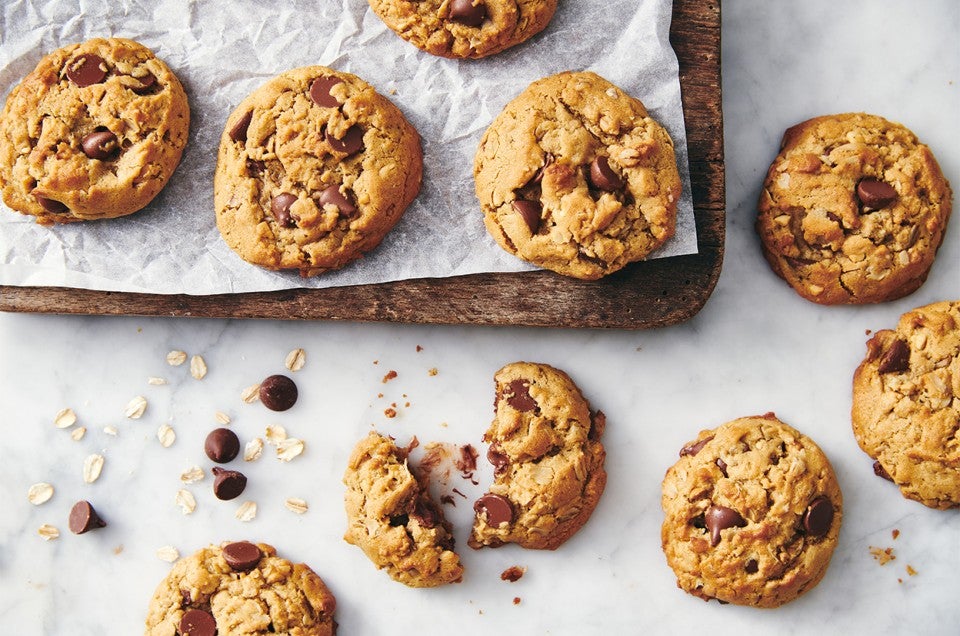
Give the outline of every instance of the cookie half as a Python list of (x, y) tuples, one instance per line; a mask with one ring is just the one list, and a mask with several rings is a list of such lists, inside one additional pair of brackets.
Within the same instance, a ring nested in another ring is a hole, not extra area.
[(190, 112), (186, 95), (177, 77), (150, 49), (134, 41), (120, 38), (98, 39), (67, 46), (50, 53), (10, 92), (0, 118), (0, 190), (4, 203), (17, 212), (34, 216), (41, 225), (118, 217), (131, 214), (145, 207), (163, 188), (177, 167), (188, 139)]
[(488, 492), (477, 500), (474, 507), (476, 514), (469, 545), (476, 549), (514, 543), (526, 548), (554, 550), (573, 536), (590, 518), (604, 490), (607, 476), (604, 468), (605, 452), (601, 439), (605, 426), (603, 412), (591, 412), (590, 405), (567, 374), (549, 365), (517, 362), (505, 366), (496, 373), (495, 419), (483, 437), (490, 445), (487, 456), (495, 469), (495, 479)]
[(285, 634), (304, 636), (333, 636), (338, 628), (333, 616), (336, 605), (335, 598), (319, 576), (305, 564), (294, 564), (276, 555), (276, 551), (271, 545), (242, 541), (207, 547), (178, 561), (157, 588), (148, 608), (145, 635), (150, 636), (174, 636), (178, 634), (247, 634), (252, 635)]
[(662, 545), (667, 561), (676, 574), (678, 587), (700, 598), (759, 607), (776, 607), (793, 600), (814, 587), (824, 576), (837, 542), (842, 516), (842, 496), (833, 470), (826, 456), (812, 440), (776, 418), (773, 414), (738, 419), (701, 433), (680, 451), (680, 459), (667, 471), (662, 486), (662, 506), (666, 514), (662, 526)]
[(354, 448), (344, 475), (347, 528), (344, 538), (348, 543), (360, 547), (378, 569), (385, 569), (392, 578), (411, 587), (433, 587), (461, 581), (463, 569), (459, 557), (455, 552), (451, 526), (445, 519), (441, 509), (430, 497), (425, 485), (421, 485), (408, 467), (406, 451), (397, 447), (390, 438), (372, 432)]
[(766, 260), (774, 271), (806, 299), (825, 305), (876, 303), (900, 298), (918, 289), (926, 279), (944, 235), (952, 208), (950, 187), (930, 149), (904, 126), (864, 112), (815, 117), (786, 130), (779, 154), (769, 168), (759, 202), (756, 225)]
[(377, 246), (418, 194), (422, 176), (422, 154), (419, 135), (397, 107), (357, 76), (320, 66), (297, 68), (275, 77), (242, 101), (228, 118), (221, 139), (214, 184), (214, 195), (217, 225), (226, 243), (246, 261), (271, 270), (298, 270), (305, 277), (342, 267)]
[(487, 230), (504, 250), (535, 265), (572, 277), (591, 280), (614, 273), (629, 263), (643, 259), (674, 235), (681, 184), (672, 140), (664, 128), (651, 118), (641, 102), (592, 72), (566, 72), (536, 81), (504, 108), (484, 134), (474, 159), (475, 186)]
[(855, 436), (861, 448), (876, 461), (874, 468), (877, 474), (896, 483), (905, 497), (918, 501), (931, 508), (944, 509), (960, 507), (960, 301), (944, 301), (917, 308), (902, 315), (895, 329), (877, 331), (867, 343), (867, 355), (855, 371), (853, 382), (852, 424)]
[(557, 0), (369, 0), (370, 5), (376, 15), (392, 30), (405, 40), (424, 51), (438, 56), (450, 58), (480, 58), (489, 56), (526, 41), (544, 29), (553, 17), (557, 7)]

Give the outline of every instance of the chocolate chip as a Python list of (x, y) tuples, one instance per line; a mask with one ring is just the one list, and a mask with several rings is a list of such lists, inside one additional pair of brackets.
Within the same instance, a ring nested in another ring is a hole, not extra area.
[(139, 86), (130, 88), (138, 95), (144, 95), (152, 92), (157, 83), (157, 79), (153, 74), (148, 71), (144, 76), (133, 78), (141, 83)]
[(452, 0), (449, 5), (449, 16), (451, 20), (468, 26), (475, 27), (479, 26), (487, 16), (487, 10), (483, 0)]
[(625, 184), (624, 180), (610, 167), (607, 157), (603, 156), (599, 156), (591, 163), (589, 172), (590, 181), (594, 188), (606, 191), (614, 191), (622, 189)]
[(81, 534), (104, 527), (108, 524), (101, 519), (91, 504), (88, 501), (80, 500), (73, 506), (69, 515), (69, 527), (72, 532), (76, 534)]
[(242, 143), (246, 142), (248, 129), (252, 119), (252, 110), (245, 113), (229, 130), (228, 134), (232, 141)]
[(388, 522), (391, 527), (399, 527), (406, 526), (409, 521), (409, 516), (406, 514), (399, 515), (395, 515), (390, 517)]
[(194, 608), (186, 611), (179, 622), (178, 629), (180, 635), (185, 636), (214, 636), (218, 633), (215, 619), (211, 614), (203, 610)]
[(271, 212), (277, 222), (281, 227), (290, 228), (296, 227), (296, 221), (290, 212), (290, 208), (297, 200), (297, 196), (290, 193), (282, 193), (271, 199)]
[(321, 205), (331, 204), (337, 207), (340, 213), (344, 215), (350, 215), (356, 212), (356, 207), (348, 198), (341, 193), (338, 186), (334, 185), (323, 190), (319, 196), (318, 200)]
[(898, 198), (898, 193), (890, 184), (876, 179), (868, 178), (864, 178), (857, 184), (856, 193), (861, 203), (864, 207), (876, 210), (884, 208), (895, 202)]
[(893, 482), (894, 480), (886, 470), (880, 463), (879, 461), (875, 461), (873, 465), (873, 470), (875, 475), (889, 481)]
[(705, 528), (710, 531), (712, 547), (718, 545), (721, 539), (721, 530), (733, 527), (742, 527), (746, 526), (746, 522), (738, 512), (728, 507), (714, 505), (707, 509), (704, 518)]
[(253, 569), (259, 562), (262, 556), (260, 549), (253, 543), (246, 541), (231, 543), (222, 548), (222, 553), (224, 558), (227, 563), (234, 571), (245, 572)]
[(296, 403), (298, 396), (298, 390), (296, 385), (293, 380), (286, 376), (282, 375), (272, 375), (263, 380), (260, 385), (259, 394), (259, 398), (264, 405), (271, 410), (276, 411), (284, 411), (289, 409)]
[(440, 515), (436, 509), (432, 507), (428, 501), (417, 499), (414, 510), (410, 515), (417, 520), (420, 526), (427, 528), (432, 528), (438, 525)]
[(513, 202), (512, 206), (515, 212), (519, 214), (530, 230), (531, 234), (536, 234), (541, 222), (542, 207), (540, 203), (533, 201), (518, 199)]
[(340, 103), (338, 99), (330, 94), (330, 89), (343, 82), (341, 79), (334, 77), (321, 77), (315, 79), (312, 83), (310, 89), (310, 96), (313, 102), (322, 107), (339, 107)]
[(512, 381), (508, 385), (508, 393), (507, 402), (510, 406), (519, 411), (524, 412), (534, 411), (538, 405), (529, 394), (529, 381), (522, 379), (517, 379)]
[(717, 458), (715, 462), (716, 465), (720, 470), (724, 477), (728, 477), (727, 470), (727, 465), (721, 458)]
[(513, 509), (509, 500), (502, 496), (497, 494), (487, 493), (481, 497), (475, 502), (474, 507), (475, 512), (479, 515), (485, 515), (487, 522), (490, 526), (496, 527), (503, 523), (508, 523), (512, 521), (513, 517)]
[(759, 568), (758, 563), (755, 559), (749, 559), (745, 565), (745, 569), (746, 573), (751, 574), (757, 573)]
[(545, 155), (544, 164), (538, 171), (535, 175), (531, 181), (531, 183), (535, 184), (539, 184), (541, 183), (546, 170), (550, 165), (554, 163), (555, 159), (553, 155), (549, 153)]
[(502, 474), (510, 464), (510, 460), (508, 455), (502, 451), (498, 444), (494, 443), (489, 448), (487, 454), (487, 458), (494, 468), (495, 474)]
[(327, 142), (334, 151), (350, 156), (360, 151), (363, 147), (363, 131), (359, 126), (355, 125), (347, 130), (343, 137), (339, 139), (335, 137), (328, 131), (325, 132), (325, 137)]
[(105, 129), (99, 129), (87, 135), (82, 139), (81, 144), (84, 154), (92, 159), (104, 161), (114, 158), (118, 153), (120, 149), (116, 135)]
[(67, 64), (66, 73), (67, 77), (75, 84), (80, 87), (84, 87), (103, 82), (107, 75), (106, 66), (102, 58), (94, 54), (84, 54), (73, 59)]
[(685, 446), (679, 451), (679, 457), (688, 456), (695, 456), (701, 449), (715, 437), (711, 436)]
[(65, 214), (69, 212), (69, 208), (64, 204), (56, 200), (34, 193), (33, 195), (39, 205), (47, 212), (51, 214)]
[(215, 496), (219, 499), (224, 500), (231, 500), (239, 496), (244, 490), (246, 485), (247, 479), (243, 474), (238, 471), (224, 469), (219, 467), (213, 467), (212, 471), (215, 477), (213, 488)]
[(910, 347), (903, 339), (898, 339), (893, 341), (890, 347), (881, 357), (878, 370), (880, 374), (891, 373), (899, 373), (909, 369), (910, 353)]
[(832, 503), (828, 497), (824, 496), (820, 496), (813, 500), (808, 507), (803, 518), (803, 526), (809, 536), (822, 536), (827, 534), (830, 529), (834, 515), (834, 508)]
[(213, 461), (219, 463), (226, 463), (231, 461), (238, 455), (240, 447), (239, 437), (232, 430), (225, 428), (217, 428), (210, 432), (206, 438), (204, 449), (207, 456)]

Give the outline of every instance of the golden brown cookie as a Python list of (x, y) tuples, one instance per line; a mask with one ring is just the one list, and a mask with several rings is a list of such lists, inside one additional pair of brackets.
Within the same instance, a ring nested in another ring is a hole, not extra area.
[(214, 185), (217, 225), (226, 243), (246, 261), (273, 270), (296, 269), (305, 277), (341, 267), (376, 247), (418, 194), (422, 175), (422, 154), (419, 136), (397, 107), (356, 76), (320, 66), (308, 66), (288, 71), (274, 78), (243, 100), (228, 118), (221, 140)]
[(756, 224), (765, 257), (772, 269), (806, 299), (822, 304), (866, 304), (896, 299), (915, 291), (925, 281), (943, 237), (951, 211), (951, 189), (929, 148), (904, 126), (862, 112), (817, 117), (791, 127), (784, 133), (780, 153), (769, 168), (760, 199)]
[(401, 37), (422, 50), (434, 55), (451, 58), (481, 58), (494, 54), (525, 41), (543, 30), (551, 20), (557, 8), (557, 0), (369, 0), (370, 6), (386, 25)]
[(10, 94), (0, 117), (0, 190), (4, 203), (17, 212), (33, 216), (42, 225), (125, 216), (142, 209), (161, 191), (178, 165), (188, 137), (190, 113), (186, 95), (177, 77), (152, 51), (131, 39), (93, 39), (48, 53)]
[(273, 546), (242, 541), (207, 547), (178, 561), (157, 588), (148, 608), (145, 636), (209, 635), (243, 634), (248, 635), (286, 634), (292, 636), (334, 636), (338, 627), (333, 617), (337, 602), (320, 577), (304, 564), (294, 564), (277, 556)]
[(526, 548), (554, 550), (572, 536), (589, 520), (606, 485), (605, 450), (600, 440), (606, 426), (603, 412), (591, 412), (590, 405), (567, 374), (548, 365), (517, 362), (505, 366), (496, 373), (495, 419), (483, 437), (490, 445), (487, 456), (495, 468), (495, 479), (488, 492), (477, 500), (474, 507), (476, 514), (469, 545), (475, 549), (514, 543)]
[(588, 72), (565, 72), (536, 81), (506, 106), (484, 134), (474, 160), (475, 186), (487, 230), (504, 250), (538, 266), (581, 279), (598, 279), (646, 257), (674, 235), (681, 185), (672, 141), (667, 132), (649, 116), (642, 103), (596, 74)]
[(427, 488), (419, 483), (408, 467), (406, 451), (397, 447), (390, 438), (372, 432), (353, 449), (344, 477), (347, 488), (345, 498), (347, 521), (346, 541), (361, 548), (378, 569), (385, 569), (392, 578), (411, 587), (433, 587), (461, 581), (463, 569), (459, 557), (455, 552), (451, 526), (445, 519), (441, 509), (430, 498)]
[(837, 542), (842, 517), (842, 497), (832, 466), (816, 444), (771, 414), (741, 418), (702, 432), (680, 451), (680, 458), (666, 473), (662, 487), (662, 505), (666, 515), (662, 527), (662, 545), (667, 561), (676, 574), (678, 587), (700, 598), (759, 607), (777, 607), (812, 589), (824, 576)]
[(853, 431), (861, 448), (876, 461), (874, 467), (875, 473), (896, 483), (905, 497), (918, 501), (931, 508), (944, 509), (960, 507), (960, 301), (944, 301), (917, 308), (902, 315), (896, 328), (877, 331), (867, 343), (867, 355), (854, 373), (852, 416)]

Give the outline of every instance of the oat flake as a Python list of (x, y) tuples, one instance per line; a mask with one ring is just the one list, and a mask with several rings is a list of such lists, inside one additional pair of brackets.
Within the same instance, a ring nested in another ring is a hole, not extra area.
[(194, 512), (197, 505), (194, 495), (189, 491), (185, 489), (180, 489), (176, 495), (175, 502), (181, 508), (183, 515), (188, 515)]
[(179, 366), (183, 364), (187, 359), (187, 355), (184, 351), (174, 350), (168, 353), (166, 357), (167, 363), (172, 366)]
[(246, 403), (252, 403), (259, 400), (259, 392), (260, 384), (259, 383), (246, 387), (241, 393), (241, 399)]
[(118, 431), (114, 426), (110, 425), (104, 427), (103, 432), (106, 434), (113, 436), (117, 436), (118, 432)]
[(305, 363), (305, 351), (301, 348), (297, 348), (288, 353), (285, 359), (285, 365), (287, 369), (294, 372), (302, 369)]
[(175, 547), (167, 545), (157, 549), (156, 556), (161, 560), (170, 563), (175, 562), (179, 557), (179, 551)]
[(285, 507), (296, 514), (304, 514), (308, 509), (308, 505), (305, 500), (298, 498), (290, 497), (285, 500)]
[(53, 540), (58, 538), (60, 534), (59, 530), (55, 527), (48, 524), (44, 524), (39, 527), (38, 532), (41, 538), (47, 541)]
[(284, 440), (287, 439), (287, 434), (285, 428), (279, 425), (267, 425), (265, 434), (266, 440), (269, 444), (277, 445)]
[(305, 446), (303, 441), (295, 438), (288, 438), (281, 441), (277, 444), (277, 458), (282, 461), (288, 462), (300, 455), (303, 451)]
[(32, 505), (40, 505), (48, 501), (54, 495), (54, 489), (51, 484), (44, 482), (40, 482), (32, 485), (28, 490), (28, 499)]
[(86, 432), (86, 427), (79, 427), (73, 430), (72, 430), (70, 434), (71, 438), (75, 441), (80, 441), (84, 436)]
[(255, 519), (257, 512), (257, 504), (251, 501), (245, 501), (240, 505), (235, 514), (235, 516), (238, 520), (246, 522)]
[(204, 378), (207, 373), (207, 367), (203, 358), (199, 355), (193, 355), (190, 361), (190, 373), (195, 379), (200, 380)]
[(231, 419), (229, 415), (219, 410), (215, 412), (215, 419), (218, 424), (225, 426), (231, 424)]
[(101, 473), (104, 462), (104, 456), (97, 454), (91, 454), (85, 459), (83, 467), (83, 478), (86, 483), (93, 483), (98, 479)]
[(54, 419), (55, 426), (60, 429), (68, 428), (77, 422), (77, 418), (75, 412), (70, 408), (65, 408), (57, 413)]
[(204, 471), (198, 466), (194, 466), (181, 474), (180, 478), (183, 483), (190, 484), (203, 480), (205, 476)]
[(244, 451), (243, 460), (249, 462), (254, 461), (260, 458), (262, 454), (264, 446), (264, 442), (261, 438), (257, 437), (246, 443)]
[(160, 377), (152, 376), (148, 377), (147, 381), (149, 385), (167, 385), (167, 379)]
[(147, 400), (142, 396), (135, 396), (127, 405), (125, 411), (125, 416), (130, 419), (139, 419), (144, 413), (147, 407)]
[(163, 424), (158, 428), (157, 436), (160, 443), (164, 448), (168, 448), (176, 441), (176, 434), (173, 428), (167, 424)]

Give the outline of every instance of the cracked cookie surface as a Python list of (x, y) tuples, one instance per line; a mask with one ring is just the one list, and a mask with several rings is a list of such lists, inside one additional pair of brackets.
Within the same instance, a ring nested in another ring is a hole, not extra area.
[(304, 564), (294, 564), (277, 556), (274, 547), (264, 543), (237, 542), (208, 547), (178, 561), (157, 588), (151, 601), (146, 618), (146, 636), (175, 636), (179, 634), (242, 634), (247, 635), (286, 634), (290, 636), (334, 636), (337, 626), (333, 616), (336, 605), (334, 597), (319, 576)]
[(662, 505), (665, 515), (661, 533), (663, 550), (680, 588), (700, 598), (760, 607), (776, 607), (792, 600), (814, 587), (824, 576), (837, 541), (842, 517), (842, 496), (833, 470), (825, 455), (813, 441), (777, 419), (773, 414), (736, 419), (713, 430), (705, 430), (681, 450), (679, 460), (667, 470), (662, 486)]
[(822, 304), (866, 304), (896, 299), (915, 291), (926, 279), (944, 235), (951, 210), (951, 190), (929, 148), (903, 126), (869, 114), (851, 113), (812, 118), (786, 130), (779, 154), (769, 168), (759, 202), (756, 225), (765, 257), (772, 269), (806, 299)]
[(490, 445), (487, 456), (495, 468), (494, 482), (487, 493), (478, 499), (474, 507), (476, 514), (469, 545), (474, 548), (495, 547), (511, 542), (532, 549), (556, 549), (578, 531), (593, 513), (606, 484), (605, 449), (600, 441), (606, 425), (603, 412), (591, 412), (589, 403), (567, 374), (548, 365), (516, 361), (495, 373), (495, 419), (483, 437)]
[(504, 250), (533, 264), (567, 276), (591, 280), (603, 277), (646, 257), (673, 236), (676, 226), (676, 209), (682, 189), (673, 144), (666, 130), (651, 118), (641, 102), (592, 72), (565, 72), (536, 81), (506, 106), (485, 132), (474, 159), (475, 186), (487, 230)]
[(419, 135), (396, 106), (357, 76), (320, 66), (293, 69), (274, 78), (243, 100), (228, 118), (222, 136), (215, 175), (214, 192), (217, 225), (226, 243), (246, 261), (271, 270), (298, 270), (305, 277), (340, 268), (377, 246), (418, 194), (422, 176), (422, 154)]
[(103, 39), (98, 38), (61, 48), (43, 57), (35, 68), (12, 90), (0, 115), (0, 190), (4, 203), (15, 211), (32, 216), (43, 225), (125, 216), (142, 209), (160, 192), (177, 167), (188, 138), (190, 114), (187, 97), (177, 77), (150, 49), (132, 40), (119, 38)]
[(405, 40), (424, 51), (439, 56), (451, 58), (481, 58), (497, 53), (527, 40), (543, 30), (551, 20), (557, 8), (557, 0), (369, 0), (370, 5), (376, 15), (392, 30)]
[(459, 557), (455, 552), (451, 526), (445, 519), (441, 510), (430, 497), (425, 484), (420, 484), (408, 467), (406, 451), (397, 447), (390, 438), (372, 432), (356, 445), (350, 457), (343, 481), (346, 486), (345, 503), (347, 522), (346, 541), (361, 548), (378, 569), (385, 569), (392, 578), (411, 587), (433, 587), (461, 581), (463, 569)]
[(876, 461), (875, 472), (897, 484), (904, 496), (932, 508), (945, 509), (960, 507), (960, 301), (943, 301), (914, 309), (902, 315), (895, 329), (877, 331), (867, 343), (867, 354), (855, 372), (853, 382), (852, 427), (859, 446)]

